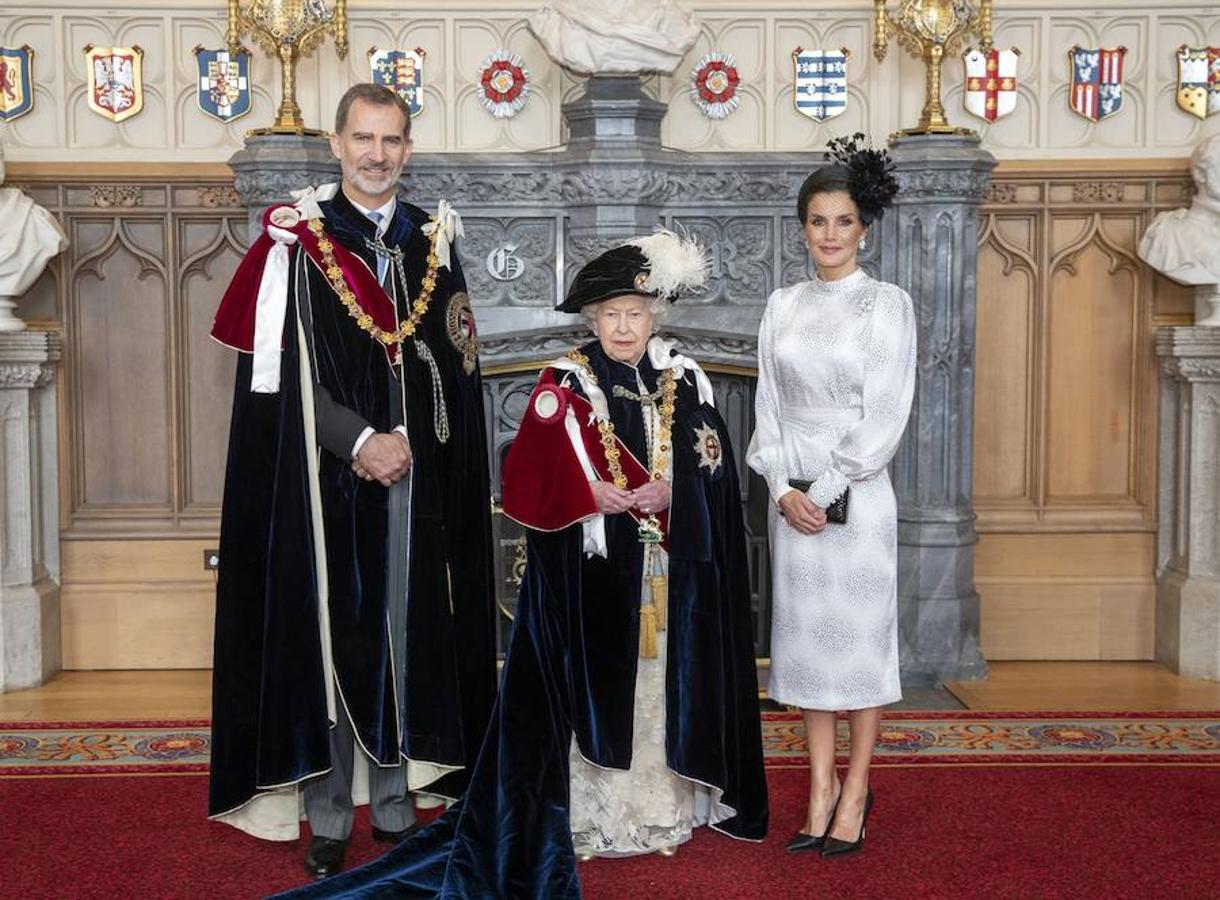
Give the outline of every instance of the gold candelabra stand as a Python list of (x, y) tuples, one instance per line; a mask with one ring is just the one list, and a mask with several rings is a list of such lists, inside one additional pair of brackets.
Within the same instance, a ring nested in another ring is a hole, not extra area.
[(298, 61), (317, 47), (328, 32), (333, 34), (339, 59), (345, 59), (348, 48), (346, 0), (335, 0), (333, 11), (327, 9), (324, 0), (250, 0), (244, 9), (240, 0), (228, 0), (228, 23), (226, 39), (230, 52), (236, 54), (243, 50), (240, 40), (243, 33), (249, 33), (266, 52), (280, 59), (282, 98), (275, 124), (269, 128), (254, 129), (249, 134), (324, 134), (320, 129), (306, 129), (296, 97), (296, 69)]
[(926, 100), (917, 127), (899, 132), (904, 135), (933, 134), (970, 134), (972, 129), (950, 126), (941, 101), (941, 68), (945, 56), (960, 51), (962, 43), (973, 33), (978, 35), (983, 51), (990, 51), (992, 44), (992, 0), (979, 0), (976, 10), (973, 0), (901, 0), (898, 16), (891, 16), (886, 8), (886, 0), (875, 0), (875, 22), (874, 51), (878, 61), (884, 60), (890, 31), (913, 56), (923, 59), (925, 67)]

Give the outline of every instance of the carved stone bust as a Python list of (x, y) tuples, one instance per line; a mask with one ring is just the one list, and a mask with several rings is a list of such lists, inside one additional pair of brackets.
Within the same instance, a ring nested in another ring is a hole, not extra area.
[(547, 0), (546, 4), (529, 17), (529, 27), (555, 61), (581, 74), (638, 74), (646, 72), (672, 72), (697, 39), (699, 28), (695, 16), (674, 0)]
[[(54, 216), (16, 188), (0, 187), (0, 307), (0, 332), (24, 330), (24, 323), (11, 312), (15, 307), (14, 299), (22, 294), (37, 280), (50, 260), (67, 246), (66, 237)], [(0, 185), (5, 177), (3, 150), (0, 146)]]
[(1200, 143), (1192, 155), (1192, 174), (1197, 190), (1190, 207), (1164, 212), (1158, 215), (1142, 237), (1138, 250), (1140, 257), (1167, 276), (1181, 283), (1191, 285), (1212, 285), (1220, 283), (1220, 168), (1220, 134)]

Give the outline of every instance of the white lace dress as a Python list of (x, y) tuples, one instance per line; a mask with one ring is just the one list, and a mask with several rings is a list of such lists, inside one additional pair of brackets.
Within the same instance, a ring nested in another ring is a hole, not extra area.
[(666, 726), (664, 681), (667, 640), (659, 634), (657, 658), (639, 660), (635, 698), (632, 762), (629, 770), (601, 768), (582, 758), (574, 740), (571, 752), (570, 822), (576, 854), (620, 856), (648, 853), (688, 841), (696, 824), (696, 785), (674, 773), (666, 764)]
[(805, 536), (788, 525), (772, 502), (769, 524), (773, 598), (769, 695), (775, 701), (806, 709), (845, 710), (882, 706), (901, 699), (897, 638), (897, 531), (895, 499), (887, 469), (906, 427), (916, 380), (916, 324), (911, 298), (901, 289), (857, 271), (835, 282), (809, 281), (772, 293), (760, 327), (755, 431), (747, 455), (748, 465), (766, 479), (773, 502), (789, 490), (789, 479), (814, 480), (807, 494), (819, 506), (826, 507), (850, 485), (848, 524), (828, 524), (820, 534)]

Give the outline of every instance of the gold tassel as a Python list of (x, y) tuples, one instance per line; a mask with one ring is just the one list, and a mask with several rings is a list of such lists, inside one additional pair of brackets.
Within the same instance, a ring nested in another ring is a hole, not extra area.
[(655, 606), (651, 603), (641, 605), (640, 610), (639, 654), (641, 658), (652, 659), (658, 656), (657, 640), (657, 623)]
[(656, 630), (660, 632), (667, 630), (668, 594), (667, 576), (663, 574), (649, 576), (652, 604), (655, 608)]

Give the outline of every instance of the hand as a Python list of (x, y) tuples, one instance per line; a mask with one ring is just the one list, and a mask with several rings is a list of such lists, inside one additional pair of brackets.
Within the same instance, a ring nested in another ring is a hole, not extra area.
[(778, 502), (780, 512), (789, 525), (802, 534), (811, 535), (821, 532), (826, 527), (826, 517), (825, 510), (813, 503), (803, 492), (793, 489), (782, 496)]
[(611, 482), (597, 481), (590, 481), (589, 485), (599, 512), (605, 514), (615, 514), (625, 512), (633, 506), (633, 497), (632, 492), (619, 488)]
[(654, 514), (665, 510), (670, 506), (672, 498), (672, 489), (669, 482), (660, 479), (652, 481), (632, 491), (633, 505), (645, 514)]
[(365, 441), (352, 465), (353, 471), (366, 480), (376, 480), (384, 486), (388, 487), (400, 480), (410, 468), (412, 461), (411, 453), (406, 440), (399, 432), (373, 434)]

